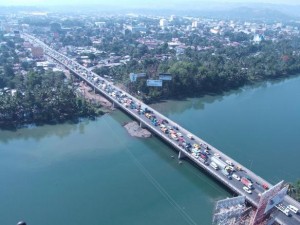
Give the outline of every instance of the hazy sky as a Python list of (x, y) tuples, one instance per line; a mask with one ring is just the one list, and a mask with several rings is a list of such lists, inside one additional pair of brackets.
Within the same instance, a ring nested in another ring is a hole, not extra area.
[(174, 4), (174, 2), (178, 3), (197, 2), (197, 3), (204, 2), (216, 2), (229, 3), (236, 2), (243, 3), (247, 2), (266, 3), (275, 3), (280, 4), (278, 3), (289, 4), (295, 4), (300, 5), (300, 0), (216, 0), (212, 1), (204, 0), (196, 0), (198, 1), (192, 0), (118, 0), (114, 1), (104, 0), (0, 0), (0, 5), (37, 5), (35, 6), (42, 5), (65, 5), (86, 4), (84, 5), (93, 4), (101, 4), (118, 5), (116, 4), (123, 5), (138, 5), (153, 4), (157, 5), (162, 4), (166, 5), (167, 4)]

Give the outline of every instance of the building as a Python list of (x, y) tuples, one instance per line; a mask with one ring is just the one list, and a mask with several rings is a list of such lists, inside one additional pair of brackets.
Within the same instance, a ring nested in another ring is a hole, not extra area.
[(95, 22), (95, 24), (98, 28), (102, 28), (106, 26), (106, 22)]
[(197, 21), (193, 21), (192, 24), (192, 28), (198, 28), (199, 26), (199, 22)]
[(31, 46), (32, 57), (35, 58), (42, 58), (44, 56), (44, 52), (42, 47), (34, 46), (32, 48)]
[(128, 31), (129, 30), (133, 33), (146, 33), (147, 30), (145, 26), (140, 26), (142, 25), (138, 26), (127, 26)]
[(256, 34), (253, 39), (254, 44), (255, 43), (259, 43), (263, 40), (263, 36), (261, 35)]
[(168, 26), (168, 21), (165, 19), (160, 19), (160, 27), (162, 28), (166, 28), (164, 27)]

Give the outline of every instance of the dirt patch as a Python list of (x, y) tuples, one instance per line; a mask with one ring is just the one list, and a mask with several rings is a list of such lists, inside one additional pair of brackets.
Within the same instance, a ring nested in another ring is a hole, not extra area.
[(80, 82), (79, 88), (80, 88), (82, 95), (83, 93), (84, 98), (91, 100), (93, 102), (98, 103), (102, 106), (108, 109), (111, 109), (113, 104), (104, 97), (99, 94), (94, 92), (92, 88), (83, 82)]
[(124, 125), (125, 128), (131, 136), (141, 138), (150, 138), (152, 135), (148, 130), (141, 128), (137, 122), (135, 121), (131, 121), (133, 122), (129, 122)]

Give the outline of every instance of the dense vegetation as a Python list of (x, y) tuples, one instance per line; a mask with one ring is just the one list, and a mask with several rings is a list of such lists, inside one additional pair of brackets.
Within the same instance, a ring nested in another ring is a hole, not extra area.
[[(17, 127), (23, 124), (34, 123), (38, 124), (45, 123), (53, 123), (62, 122), (68, 120), (76, 120), (80, 117), (93, 117), (101, 113), (97, 107), (77, 96), (74, 89), (69, 84), (66, 79), (65, 75), (61, 72), (44, 71), (43, 69), (36, 69), (34, 60), (28, 61), (23, 59), (31, 55), (23, 47), (23, 40), (18, 37), (5, 37), (1, 31), (0, 33), (0, 96), (0, 128), (6, 128)], [(20, 65), (20, 69), (13, 68)]]
[(43, 123), (54, 123), (77, 119), (80, 117), (87, 117), (85, 116), (93, 117), (97, 115), (96, 109), (88, 102), (81, 98), (77, 97), (73, 89), (66, 84), (64, 74), (51, 72), (41, 73), (30, 72), (27, 76), (26, 79), (20, 78), (20, 81), (16, 85), (18, 91), (14, 94), (6, 93), (0, 96), (0, 127), (14, 127), (26, 123), (34, 123), (38, 124)]
[(289, 184), (288, 194), (293, 198), (300, 202), (300, 180), (297, 181), (293, 184)]
[[(254, 44), (249, 42), (235, 46), (222, 46), (204, 51), (199, 51), (192, 48), (187, 48), (184, 54), (167, 60), (159, 60), (153, 57), (155, 53), (148, 50), (143, 47), (138, 47), (136, 52), (143, 51), (147, 56), (142, 60), (138, 61), (133, 59), (128, 64), (118, 68), (106, 69), (108, 68), (102, 68), (95, 71), (99, 74), (107, 74), (119, 79), (123, 82), (127, 83), (133, 93), (142, 93), (144, 100), (153, 100), (157, 99), (199, 95), (206, 93), (217, 93), (235, 88), (261, 80), (274, 79), (282, 77), (300, 72), (300, 38), (296, 37), (289, 40), (280, 39), (276, 42), (268, 41), (264, 41), (259, 44)], [(137, 82), (129, 84), (128, 75), (131, 72), (147, 72), (147, 79), (158, 79), (157, 73), (168, 73), (172, 74), (173, 80), (164, 82), (163, 88), (146, 87), (145, 79), (139, 79)], [(164, 53), (168, 53), (167, 49), (163, 49)], [(217, 46), (221, 43), (215, 43)]]

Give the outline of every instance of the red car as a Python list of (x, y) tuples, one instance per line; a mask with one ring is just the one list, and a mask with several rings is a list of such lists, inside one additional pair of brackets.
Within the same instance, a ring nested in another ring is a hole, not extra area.
[(269, 188), (267, 184), (262, 184), (262, 187), (266, 190), (270, 189)]

